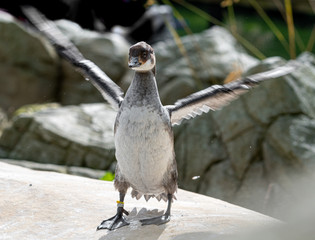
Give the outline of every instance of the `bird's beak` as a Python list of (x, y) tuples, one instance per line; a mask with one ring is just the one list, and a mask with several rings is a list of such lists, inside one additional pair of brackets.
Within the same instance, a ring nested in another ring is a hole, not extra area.
[(139, 61), (139, 58), (137, 57), (130, 57), (129, 60), (128, 64), (129, 68), (139, 67), (141, 64)]

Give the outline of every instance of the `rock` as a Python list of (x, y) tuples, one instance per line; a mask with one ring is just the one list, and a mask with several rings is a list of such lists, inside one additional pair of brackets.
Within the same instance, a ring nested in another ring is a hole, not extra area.
[(27, 168), (35, 170), (45, 171), (49, 171), (61, 173), (68, 174), (85, 177), (96, 179), (100, 179), (104, 176), (106, 172), (102, 170), (100, 170), (88, 168), (73, 166), (58, 165), (47, 163), (39, 163), (30, 161), (20, 160), (5, 159), (1, 159), (2, 162)]
[[(272, 184), (273, 190), (270, 197), (272, 199), (268, 203), (271, 209), (276, 212), (279, 217), (282, 213), (286, 213), (287, 204), (278, 204), (284, 202), (292, 202), (287, 200), (295, 196), (299, 196), (300, 199), (304, 194), (300, 194), (300, 189), (295, 187), (297, 179), (308, 175), (313, 176), (315, 167), (314, 159), (315, 151), (315, 143), (314, 139), (315, 129), (315, 118), (310, 118), (302, 114), (295, 116), (283, 116), (279, 118), (271, 125), (266, 134), (266, 140), (263, 145), (264, 164), (269, 176), (269, 179)], [(290, 188), (290, 192), (286, 190)], [(277, 204), (273, 205), (275, 201)]]
[[(58, 27), (78, 48), (86, 58), (94, 62), (98, 66), (113, 80), (119, 84), (121, 80), (128, 70), (128, 55), (129, 43), (119, 35), (117, 34), (108, 33), (104, 34), (83, 29), (75, 23), (67, 20), (59, 20), (55, 22)], [(63, 78), (61, 90), (60, 100), (62, 104), (78, 104), (83, 103), (104, 102), (103, 98), (96, 88), (82, 77), (79, 73), (75, 72), (74, 68), (66, 61), (62, 61), (62, 74)]]
[[(314, 158), (315, 154), (314, 130), (315, 84), (313, 80), (315, 76), (315, 70), (314, 66), (315, 56), (309, 53), (304, 53), (297, 60), (302, 64), (300, 68), (291, 74), (282, 78), (271, 81), (267, 81), (219, 111), (213, 112), (186, 122), (175, 129), (175, 149), (179, 170), (180, 186), (186, 189), (195, 191), (245, 206), (249, 208), (281, 218), (286, 218), (286, 210), (294, 201), (291, 195), (295, 192), (292, 182), (296, 179), (303, 178), (315, 170)], [(264, 71), (285, 63), (281, 58), (269, 58), (251, 70), (247, 74)], [(192, 176), (201, 176), (198, 180), (193, 181)]]
[(0, 86), (0, 106), (7, 112), (11, 112), (22, 105), (37, 102), (46, 102), (49, 100), (56, 100), (56, 95), (58, 88), (58, 65), (57, 56), (53, 48), (34, 33), (30, 32), (26, 28), (10, 15), (0, 10), (0, 59), (1, 63), (0, 68)]
[[(206, 195), (211, 196), (215, 196), (220, 199), (226, 199), (226, 201), (233, 202), (235, 193), (238, 189), (241, 183), (239, 179), (236, 176), (233, 170), (229, 161), (223, 161), (223, 160), (210, 167), (206, 168), (204, 172), (200, 177), (200, 183), (199, 181), (200, 186), (197, 192), (201, 192)], [(183, 188), (188, 189), (185, 185), (186, 181), (179, 179), (180, 184)], [(182, 174), (179, 172), (180, 176)]]
[(0, 138), (1, 157), (15, 159), (22, 159), (37, 162), (86, 167), (100, 169), (108, 169), (114, 161), (113, 124), (117, 113), (105, 104), (92, 104), (84, 105), (77, 106), (71, 106), (60, 108), (54, 108), (46, 109), (33, 113), (27, 113), (21, 114), (15, 117), (11, 127), (5, 130)]
[[(78, 73), (74, 69), (70, 64), (59, 58), (55, 50), (47, 40), (18, 21), (12, 16), (0, 10), (0, 58), (1, 62), (0, 71), (1, 76), (0, 83), (1, 87), (0, 92), (0, 107), (11, 113), (22, 105), (55, 101), (65, 104), (75, 104), (104, 101), (100, 93), (87, 81)], [(93, 61), (111, 77), (115, 81), (119, 82), (128, 70), (127, 61), (129, 44), (123, 38), (118, 35), (109, 33), (103, 34), (82, 29), (74, 23), (65, 20), (61, 20), (56, 22), (60, 29), (76, 44), (85, 57)]]
[[(192, 36), (186, 36), (181, 38), (182, 43), (186, 53), (184, 57), (179, 46), (172, 40), (157, 43), (153, 46), (155, 50), (157, 61), (157, 81), (159, 86), (161, 98), (164, 104), (172, 104), (178, 99), (186, 96), (194, 92), (199, 88), (203, 88), (215, 83), (223, 83), (223, 80), (227, 77), (230, 72), (240, 70), (245, 71), (259, 62), (258, 60), (248, 55), (245, 51), (232, 35), (224, 28), (215, 26), (199, 34), (195, 34)], [(174, 91), (179, 88), (182, 91)]]
[(258, 213), (212, 198), (181, 190), (177, 191), (177, 200), (173, 204), (171, 221), (165, 225), (155, 226), (141, 226), (138, 219), (155, 216), (165, 210), (167, 203), (151, 200), (147, 204), (143, 198), (137, 201), (127, 194), (125, 201), (125, 209), (131, 212), (127, 219), (132, 223), (128, 226), (114, 231), (95, 231), (101, 221), (114, 215), (116, 211), (116, 202), (118, 195), (111, 182), (102, 181), (55, 173), (30, 170), (0, 162), (0, 207), (1, 211), (0, 226), (1, 235), (3, 239), (72, 239), (165, 239), (218, 239), (264, 227), (281, 225), (279, 221)]

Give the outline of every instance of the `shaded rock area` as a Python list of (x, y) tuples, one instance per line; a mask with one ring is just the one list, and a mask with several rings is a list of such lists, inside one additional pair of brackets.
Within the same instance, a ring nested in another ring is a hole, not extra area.
[[(306, 52), (299, 57), (298, 61), (303, 63), (302, 67), (292, 74), (279, 79), (265, 82), (229, 105), (220, 111), (210, 113), (187, 122), (176, 128), (175, 143), (180, 176), (180, 187), (222, 199), (278, 217), (285, 217), (289, 204), (293, 204), (297, 196), (292, 186), (296, 178), (313, 173), (315, 169), (314, 161), (315, 109), (315, 69), (313, 64), (315, 56)], [(266, 70), (267, 67), (283, 64), (283, 60), (276, 58), (269, 58), (250, 72)], [(193, 176), (201, 176), (194, 181)]]
[(105, 230), (95, 231), (101, 221), (112, 216), (116, 213), (116, 202), (118, 195), (111, 182), (102, 181), (56, 173), (35, 171), (3, 163), (0, 160), (0, 208), (1, 212), (0, 225), (1, 239), (23, 239), (27, 240), (40, 239), (93, 239), (106, 240), (137, 239), (152, 240), (156, 239), (165, 240), (174, 239), (178, 240), (199, 239), (217, 239), (264, 227), (281, 225), (279, 221), (261, 214), (236, 206), (223, 201), (178, 189), (177, 198), (173, 205), (171, 222), (158, 226), (140, 226), (139, 219), (160, 215), (166, 207), (166, 203), (153, 200), (146, 202), (143, 198), (139, 200), (132, 199), (128, 192), (125, 201), (125, 209), (131, 213), (128, 217), (129, 226), (110, 232)]
[(58, 89), (58, 57), (53, 48), (49, 44), (33, 34), (31, 34), (9, 14), (0, 11), (0, 59), (1, 63), (0, 68), (0, 107), (7, 111), (11, 112), (22, 105), (30, 103), (51, 101), (56, 96)]
[(4, 131), (0, 139), (0, 156), (4, 158), (29, 160), (41, 163), (57, 164), (71, 166), (79, 166), (100, 169), (115, 169), (112, 165), (115, 160), (114, 154), (113, 131), (113, 124), (117, 113), (111, 109), (108, 105), (104, 104), (83, 105), (77, 106), (69, 106), (61, 108), (51, 108), (45, 109), (31, 113), (24, 113), (20, 114), (13, 119), (12, 126)]

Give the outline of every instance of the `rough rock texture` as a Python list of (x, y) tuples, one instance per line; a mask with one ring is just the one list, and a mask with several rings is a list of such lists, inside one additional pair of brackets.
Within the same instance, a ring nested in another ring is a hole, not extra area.
[[(159, 86), (161, 98), (164, 104), (172, 104), (178, 99), (186, 96), (198, 90), (215, 83), (222, 83), (231, 71), (245, 71), (257, 64), (259, 61), (247, 54), (236, 40), (226, 29), (219, 27), (213, 27), (203, 32), (190, 36), (186, 36), (181, 38), (185, 51), (184, 58), (179, 46), (177, 46), (173, 40), (158, 43), (153, 46), (156, 52), (157, 64), (157, 81)], [(180, 89), (180, 91), (174, 91), (174, 89)]]
[[(109, 33), (103, 34), (83, 29), (75, 23), (65, 20), (60, 20), (55, 22), (59, 28), (78, 48), (86, 58), (91, 60), (97, 65), (113, 80), (119, 84), (119, 83), (128, 70), (128, 64), (127, 66), (129, 44), (120, 36), (116, 34), (111, 34)], [(61, 85), (61, 89), (60, 102), (63, 104), (73, 104), (97, 102), (104, 102), (103, 98), (96, 88), (90, 83), (84, 80), (82, 76), (77, 71), (76, 73), (71, 65), (67, 61), (62, 61), (62, 71), (63, 79)]]
[(0, 106), (6, 111), (11, 111), (22, 105), (37, 102), (44, 102), (54, 100), (57, 92), (58, 84), (58, 58), (52, 47), (44, 41), (33, 34), (30, 34), (20, 23), (10, 15), (4, 12), (0, 11), (0, 77)]
[[(307, 173), (315, 171), (315, 144), (314, 140), (315, 128), (315, 71), (314, 64), (315, 56), (306, 52), (298, 60), (305, 64), (297, 71), (290, 75), (280, 79), (265, 82), (220, 111), (213, 112), (182, 124), (176, 131), (175, 145), (180, 176), (180, 187), (236, 203), (246, 207), (284, 218), (289, 202), (293, 203), (295, 198), (294, 191), (291, 186), (294, 181), (293, 177), (302, 176)], [(265, 70), (269, 66), (276, 66), (283, 62), (279, 59), (271, 58), (251, 71), (260, 71)], [(201, 176), (197, 180), (193, 180), (193, 176)]]
[(162, 240), (173, 239), (179, 240), (200, 239), (218, 239), (258, 228), (269, 226), (279, 226), (280, 222), (267, 216), (215, 199), (186, 191), (178, 190), (177, 196), (178, 200), (174, 202), (172, 210), (172, 218), (169, 223), (159, 226), (141, 226), (138, 219), (159, 215), (166, 207), (165, 203), (152, 200), (147, 203), (142, 199), (138, 201), (134, 199), (128, 194), (125, 200), (125, 209), (132, 212), (128, 218), (131, 222), (130, 226), (110, 232), (104, 230), (95, 232), (101, 221), (114, 215), (116, 211), (116, 202), (118, 195), (111, 182), (101, 181), (50, 172), (42, 172), (30, 170), (0, 162), (0, 209), (1, 213), (0, 224), (1, 240), (16, 239), (32, 240), (37, 239), (92, 239), (107, 240), (136, 239), (151, 240), (158, 239)]
[(0, 139), (0, 156), (5, 158), (29, 160), (44, 163), (58, 164), (72, 166), (80, 166), (101, 169), (108, 169), (114, 161), (113, 124), (117, 113), (105, 104), (83, 105), (78, 106), (71, 106), (60, 108), (54, 108), (41, 110), (37, 112), (20, 114), (13, 121), (12, 126), (4, 131)]
[[(88, 82), (67, 63), (59, 58), (57, 54), (49, 42), (37, 33), (27, 28), (7, 13), (0, 11), (0, 59), (1, 63), (0, 68), (0, 106), (7, 112), (12, 112), (17, 108), (26, 104), (39, 103), (57, 101), (63, 104), (75, 104), (104, 101), (101, 94)], [(101, 34), (94, 32), (84, 30), (74, 23), (67, 21), (59, 21), (57, 23), (65, 34), (73, 41), (87, 58), (92, 60), (114, 80), (119, 81), (128, 69), (127, 60), (129, 44), (123, 38), (118, 35), (112, 34)]]

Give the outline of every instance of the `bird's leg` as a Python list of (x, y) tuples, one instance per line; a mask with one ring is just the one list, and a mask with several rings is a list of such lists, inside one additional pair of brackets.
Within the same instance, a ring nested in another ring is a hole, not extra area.
[(155, 225), (159, 225), (164, 224), (170, 221), (170, 219), (171, 205), (173, 196), (172, 194), (168, 194), (168, 204), (167, 209), (163, 215), (161, 216), (156, 217), (147, 219), (140, 220), (140, 221), (142, 224), (143, 225), (150, 225), (154, 224)]
[(120, 192), (120, 199), (121, 200), (117, 201), (117, 211), (116, 215), (111, 218), (108, 219), (103, 221), (102, 222), (97, 228), (97, 230), (105, 229), (112, 230), (128, 225), (130, 224), (128, 223), (123, 215), (124, 214), (129, 215), (129, 214), (124, 208), (124, 201), (125, 193)]

